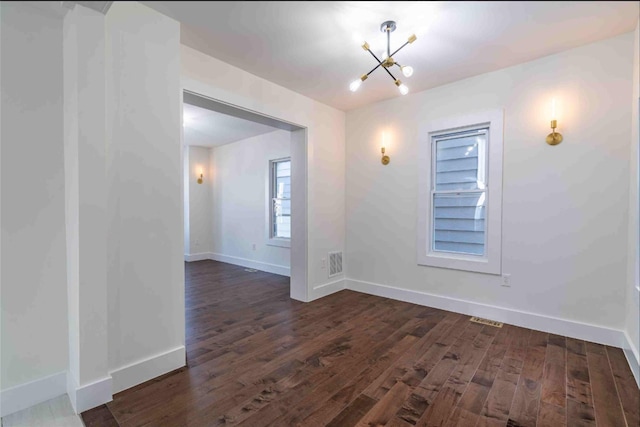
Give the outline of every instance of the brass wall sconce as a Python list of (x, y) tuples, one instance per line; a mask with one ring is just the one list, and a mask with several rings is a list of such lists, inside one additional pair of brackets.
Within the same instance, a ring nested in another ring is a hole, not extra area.
[(390, 157), (387, 155), (385, 155), (385, 146), (381, 147), (381, 154), (382, 152), (381, 163), (384, 165), (388, 165), (390, 161)]
[(200, 171), (199, 178), (198, 177), (197, 182), (198, 184), (202, 184), (203, 182), (203, 170), (201, 167), (199, 171)]
[(382, 133), (381, 154), (382, 152), (381, 163), (384, 165), (388, 165), (390, 161), (390, 157), (387, 155), (385, 153), (388, 146), (389, 138), (388, 131), (383, 131)]
[(563, 141), (563, 137), (560, 133), (556, 131), (557, 126), (556, 105), (555, 98), (552, 102), (552, 118), (550, 124), (552, 131), (551, 133), (547, 135), (546, 140), (547, 144), (554, 146), (559, 144)]

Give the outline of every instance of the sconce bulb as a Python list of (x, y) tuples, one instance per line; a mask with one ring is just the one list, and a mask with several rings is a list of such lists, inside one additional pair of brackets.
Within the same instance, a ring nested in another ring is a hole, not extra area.
[(360, 79), (356, 79), (358, 80), (355, 80), (350, 84), (349, 89), (353, 92), (358, 91), (356, 90), (360, 87), (362, 80)]
[(399, 90), (402, 95), (406, 95), (409, 91), (409, 89), (406, 85), (402, 84), (398, 86)]
[(401, 67), (403, 75), (406, 77), (411, 77), (414, 71), (412, 67), (410, 66), (403, 66)]

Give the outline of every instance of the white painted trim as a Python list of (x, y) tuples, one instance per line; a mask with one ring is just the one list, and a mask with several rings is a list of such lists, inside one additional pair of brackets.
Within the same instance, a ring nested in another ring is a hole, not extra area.
[(266, 241), (266, 245), (269, 246), (279, 247), (286, 248), (290, 248), (291, 244), (291, 240), (290, 239), (280, 238), (267, 238)]
[(340, 279), (331, 282), (315, 286), (312, 290), (312, 294), (310, 300), (311, 301), (321, 298), (340, 291), (345, 289), (345, 279)]
[[(419, 187), (417, 220), (416, 251), (417, 264), (422, 265), (501, 275), (502, 247), (502, 212), (503, 146), (503, 109), (494, 109), (487, 111), (439, 119), (430, 122), (420, 128), (419, 135), (418, 173), (419, 179)], [(432, 197), (433, 161), (433, 136), (465, 130), (479, 126), (489, 126), (487, 153), (488, 159), (486, 164), (487, 170), (486, 209), (486, 253), (483, 257), (434, 251), (431, 246), (433, 222), (431, 201)]]
[(379, 284), (351, 279), (346, 279), (346, 289), (435, 308), (441, 309), (472, 316), (477, 316), (518, 326), (617, 347), (621, 347), (626, 339), (623, 331), (585, 323), (528, 312), (452, 298)]
[(237, 257), (214, 253), (210, 253), (210, 259), (213, 260), (255, 269), (266, 272), (290, 277), (290, 268), (285, 266), (266, 263), (243, 258)]
[(186, 362), (186, 352), (184, 346), (180, 346), (170, 350), (116, 369), (110, 372), (113, 379), (113, 394), (117, 393), (174, 370), (185, 366)]
[(65, 394), (66, 392), (66, 372), (61, 372), (19, 385), (0, 391), (0, 417), (2, 417)]
[(214, 254), (206, 252), (205, 253), (187, 254), (185, 254), (185, 261), (188, 262), (206, 260), (213, 259), (210, 257)]
[(638, 386), (640, 389), (640, 356), (638, 350), (634, 345), (633, 342), (625, 330), (624, 335), (624, 341), (622, 348), (626, 357), (628, 363)]
[(106, 403), (112, 401), (112, 377), (108, 376), (88, 384), (79, 387), (71, 372), (67, 372), (66, 385), (69, 398), (72, 406), (76, 414), (78, 414)]

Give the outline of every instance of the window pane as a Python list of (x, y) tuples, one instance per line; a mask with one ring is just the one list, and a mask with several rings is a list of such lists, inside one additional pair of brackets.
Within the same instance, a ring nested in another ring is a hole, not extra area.
[(486, 196), (485, 192), (468, 194), (434, 194), (433, 204), (434, 208), (433, 241), (433, 250), (437, 251), (479, 255), (485, 255), (485, 222)]
[(273, 226), (273, 237), (287, 238), (291, 238), (291, 228), (290, 224), (291, 220), (291, 201), (289, 200), (273, 199), (273, 217), (274, 221)]
[(276, 177), (276, 186), (275, 197), (282, 198), (290, 198), (291, 192), (291, 187), (290, 182), (291, 178), (287, 176), (288, 177)]
[(435, 190), (469, 190), (485, 188), (485, 161), (486, 133), (474, 133), (461, 133), (457, 135), (442, 136), (435, 138), (436, 149), (435, 154), (436, 158), (435, 171)]
[(290, 238), (291, 230), (291, 201), (289, 200), (291, 197), (291, 160), (273, 162), (272, 191), (273, 208), (272, 209), (272, 237), (285, 238)]
[(291, 173), (291, 164), (290, 160), (286, 161), (281, 161), (276, 163), (276, 171), (277, 177), (290, 177)]

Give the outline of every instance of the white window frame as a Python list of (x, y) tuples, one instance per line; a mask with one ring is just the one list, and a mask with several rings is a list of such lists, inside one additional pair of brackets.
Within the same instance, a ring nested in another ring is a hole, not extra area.
[[(435, 120), (420, 128), (419, 153), (419, 187), (418, 210), (417, 260), (419, 265), (461, 270), (491, 274), (501, 274), (502, 242), (502, 174), (503, 152), (503, 111), (499, 109)], [(432, 221), (432, 202), (433, 166), (435, 155), (433, 150), (434, 136), (464, 131), (481, 127), (488, 128), (486, 185), (485, 252), (483, 256), (437, 251), (433, 250), (432, 236), (433, 232)]]
[(286, 161), (291, 161), (290, 157), (281, 158), (275, 159), (269, 161), (267, 176), (267, 192), (266, 236), (266, 244), (272, 246), (290, 248), (291, 244), (291, 238), (277, 237), (273, 236), (273, 228), (274, 220), (273, 203), (274, 195), (275, 163)]

